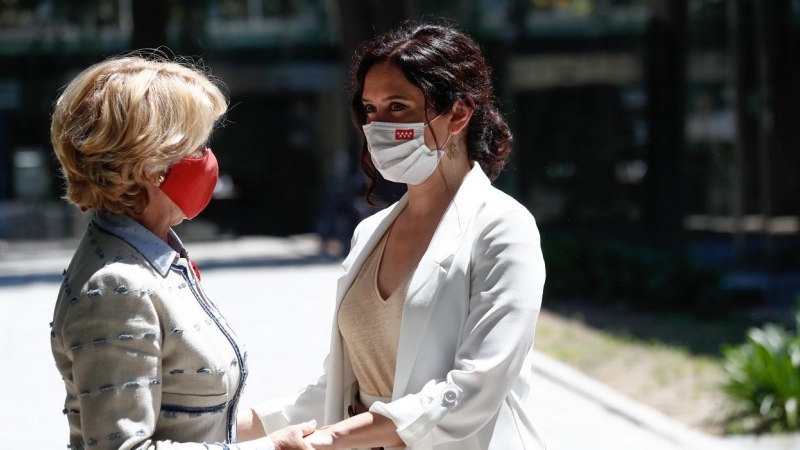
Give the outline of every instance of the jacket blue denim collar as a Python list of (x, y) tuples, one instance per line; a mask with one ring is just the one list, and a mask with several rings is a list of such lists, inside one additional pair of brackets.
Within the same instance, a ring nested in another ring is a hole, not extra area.
[(123, 240), (133, 247), (146, 258), (151, 265), (164, 277), (169, 270), (171, 265), (176, 261), (184, 247), (180, 239), (172, 229), (168, 230), (166, 243), (148, 229), (126, 215), (122, 214), (112, 214), (98, 210), (94, 210), (92, 220), (93, 224)]

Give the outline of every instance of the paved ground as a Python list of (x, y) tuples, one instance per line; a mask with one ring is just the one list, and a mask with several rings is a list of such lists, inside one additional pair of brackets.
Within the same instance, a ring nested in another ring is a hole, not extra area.
[[(200, 263), (205, 287), (247, 344), (252, 373), (241, 404), (246, 407), (262, 399), (295, 391), (318, 376), (327, 350), (335, 283), (341, 271), (339, 264), (313, 257), (314, 245), (309, 239), (256, 239), (189, 245), (190, 253)], [(61, 270), (68, 262), (71, 251), (45, 246), (16, 247), (10, 250), (7, 245), (0, 257), (0, 300), (4, 309), (0, 331), (0, 351), (6, 361), (4, 378), (6, 406), (0, 414), (0, 433), (15, 441), (15, 448), (46, 449), (65, 448), (67, 432), (66, 421), (62, 415), (63, 387), (50, 355), (48, 327)], [(797, 440), (746, 441), (732, 442), (701, 435), (543, 355), (539, 355), (536, 364), (536, 395), (540, 405), (533, 413), (552, 450), (622, 450), (735, 449), (784, 450), (800, 448)], [(241, 256), (235, 260), (225, 257), (229, 252)]]

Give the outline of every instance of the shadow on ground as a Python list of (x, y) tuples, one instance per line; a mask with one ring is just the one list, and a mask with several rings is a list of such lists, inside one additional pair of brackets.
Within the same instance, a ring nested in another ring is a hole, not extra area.
[(719, 357), (722, 347), (726, 345), (737, 345), (744, 342), (749, 328), (762, 325), (767, 322), (779, 323), (787, 327), (794, 327), (793, 315), (788, 311), (737, 310), (730, 312), (725, 318), (700, 318), (679, 313), (633, 311), (622, 307), (614, 308), (594, 305), (586, 301), (545, 299), (543, 306), (546, 310), (567, 318), (576, 319), (593, 328), (619, 337), (659, 343), (682, 348), (694, 354)]
[[(202, 273), (204, 274), (211, 271), (223, 269), (251, 268), (274, 267), (291, 267), (315, 265), (321, 265), (338, 263), (342, 260), (316, 255), (311, 256), (286, 258), (248, 258), (237, 260), (217, 260), (211, 259), (202, 261), (197, 263)], [(62, 279), (60, 270), (60, 272), (5, 275), (0, 274), (0, 287), (11, 287), (24, 285), (34, 283), (60, 283)]]

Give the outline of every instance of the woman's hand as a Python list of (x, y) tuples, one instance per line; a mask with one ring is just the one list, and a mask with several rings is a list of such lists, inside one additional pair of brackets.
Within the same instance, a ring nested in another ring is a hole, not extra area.
[(316, 421), (312, 421), (297, 425), (287, 427), (268, 435), (268, 438), (272, 440), (275, 450), (314, 450), (304, 439), (304, 437), (311, 435), (314, 431), (316, 427)]
[(315, 450), (341, 450), (355, 448), (368, 448), (381, 446), (388, 447), (403, 445), (403, 442), (398, 435), (394, 423), (389, 419), (377, 413), (366, 412), (322, 428), (306, 437), (305, 441)]
[(314, 450), (337, 450), (337, 447), (335, 443), (335, 438), (329, 427), (317, 430), (313, 433), (305, 438), (305, 442), (311, 446)]

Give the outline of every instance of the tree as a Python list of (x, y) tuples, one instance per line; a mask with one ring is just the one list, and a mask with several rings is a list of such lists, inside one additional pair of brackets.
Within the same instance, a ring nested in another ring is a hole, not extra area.
[(132, 31), (131, 45), (132, 49), (156, 48), (167, 45), (167, 25), (169, 17), (169, 2), (162, 0), (132, 0), (133, 33)]
[(411, 10), (410, 0), (395, 0), (391, 1), (369, 0), (339, 0), (340, 29), (342, 34), (342, 50), (348, 62), (353, 53), (362, 43), (390, 30), (403, 21), (409, 19)]
[[(131, 41), (131, 49), (152, 49), (168, 45), (167, 38), (167, 26), (171, 18), (171, 11), (177, 11), (176, 17), (179, 28), (178, 42), (174, 42), (171, 51), (177, 54), (184, 55), (201, 56), (205, 54), (207, 50), (205, 43), (205, 17), (208, 0), (178, 0), (171, 2), (160, 0), (132, 0), (132, 7), (133, 29)], [(170, 9), (173, 4), (175, 9)]]
[(684, 186), (681, 165), (685, 151), (685, 117), (687, 86), (687, 38), (688, 0), (657, 0), (654, 4), (652, 17), (648, 28), (645, 61), (646, 80), (649, 94), (648, 112), (650, 127), (650, 140), (648, 146), (648, 170), (645, 181), (645, 228), (655, 238), (675, 238), (680, 231), (684, 212)]
[[(734, 80), (735, 96), (734, 105), (736, 120), (735, 167), (733, 201), (733, 217), (739, 221), (743, 215), (755, 214), (759, 209), (758, 184), (758, 171), (753, 169), (758, 168), (757, 135), (757, 118), (754, 106), (757, 93), (757, 65), (754, 32), (754, 6), (752, 0), (734, 0), (728, 4), (730, 21), (730, 38)], [(737, 256), (742, 256), (744, 241), (744, 232), (737, 226), (734, 237), (734, 245)]]
[[(339, 19), (341, 34), (341, 48), (343, 59), (348, 67), (356, 50), (365, 42), (395, 27), (411, 17), (411, 0), (394, 0), (390, 1), (374, 0), (339, 0)], [(405, 191), (405, 185), (390, 182), (383, 179), (379, 175), (379, 180), (376, 191), (377, 196), (390, 203), (398, 199)], [(348, 147), (355, 149), (360, 147), (360, 137), (348, 124)], [(352, 171), (360, 171), (360, 161), (355, 156), (350, 165)]]
[(791, 48), (790, 43), (792, 17), (789, 0), (771, 0), (769, 1), (755, 1), (756, 33), (756, 47), (760, 56), (758, 82), (760, 114), (759, 143), (761, 156), (762, 198), (761, 210), (765, 217), (780, 215), (796, 215), (799, 209), (797, 200), (800, 195), (800, 187), (798, 176), (800, 165), (795, 148), (797, 141), (797, 117), (792, 115), (793, 105), (792, 93), (797, 90), (796, 75), (797, 64), (793, 59), (797, 51)]

